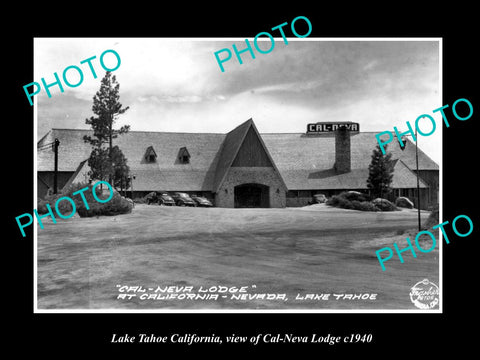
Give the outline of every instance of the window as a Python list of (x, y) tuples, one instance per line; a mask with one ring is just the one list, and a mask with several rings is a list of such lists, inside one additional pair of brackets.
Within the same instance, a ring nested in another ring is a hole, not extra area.
[(149, 146), (146, 150), (144, 157), (145, 161), (148, 163), (152, 163), (156, 162), (157, 155), (155, 152), (153, 148), (153, 146)]
[(178, 159), (181, 164), (186, 164), (190, 163), (190, 155), (186, 147), (182, 147), (179, 151)]

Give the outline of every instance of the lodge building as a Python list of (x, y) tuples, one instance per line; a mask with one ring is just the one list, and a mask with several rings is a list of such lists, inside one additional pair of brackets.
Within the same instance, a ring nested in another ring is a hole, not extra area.
[[(204, 196), (212, 200), (217, 207), (290, 207), (306, 205), (315, 193), (322, 193), (329, 196), (348, 190), (367, 192), (368, 167), (376, 141), (375, 132), (361, 132), (348, 122), (332, 131), (317, 133), (308, 130), (326, 129), (326, 126), (307, 126), (307, 133), (259, 133), (251, 118), (226, 134), (214, 133), (186, 133), (131, 131), (114, 140), (126, 157), (134, 179), (126, 194), (134, 198), (143, 196), (152, 191), (185, 192)], [(75, 182), (89, 181), (87, 160), (91, 151), (91, 146), (83, 141), (84, 135), (92, 135), (92, 130), (64, 129), (51, 129), (38, 143), (37, 160), (37, 196), (42, 198), (53, 188), (54, 166), (54, 153), (44, 146), (59, 139), (57, 181), (59, 190)], [(420, 194), (417, 194), (415, 144), (407, 140), (403, 150), (396, 141), (389, 144), (388, 151), (392, 153), (391, 164), (394, 170), (391, 199), (400, 196), (406, 196), (416, 203), (419, 195), (422, 209), (438, 203), (439, 175), (439, 166), (418, 148)]]

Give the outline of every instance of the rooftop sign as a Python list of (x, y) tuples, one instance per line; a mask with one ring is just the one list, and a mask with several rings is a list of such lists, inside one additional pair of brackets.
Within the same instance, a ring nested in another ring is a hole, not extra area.
[(315, 123), (311, 123), (307, 125), (307, 134), (321, 134), (333, 132), (340, 128), (344, 128), (350, 131), (354, 131), (359, 132), (360, 130), (358, 123), (348, 122), (319, 122)]

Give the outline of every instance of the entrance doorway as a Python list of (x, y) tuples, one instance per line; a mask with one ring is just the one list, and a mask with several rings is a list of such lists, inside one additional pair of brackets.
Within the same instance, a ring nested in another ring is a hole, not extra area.
[(234, 187), (234, 208), (266, 208), (270, 207), (269, 200), (269, 187), (265, 185), (259, 184), (252, 183), (248, 184), (244, 184), (240, 185)]

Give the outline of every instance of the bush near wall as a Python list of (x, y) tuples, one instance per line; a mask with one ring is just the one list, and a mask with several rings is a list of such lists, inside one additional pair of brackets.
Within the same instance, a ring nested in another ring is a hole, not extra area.
[(399, 209), (393, 204), (393, 203), (386, 199), (381, 198), (377, 198), (372, 201), (372, 202), (379, 210), (384, 211), (395, 211)]
[(363, 211), (391, 211), (398, 210), (394, 204), (389, 201), (385, 199), (376, 199), (372, 201), (369, 201), (369, 195), (356, 192), (343, 192), (338, 195), (333, 196), (327, 200), (326, 204), (330, 206), (348, 209)]
[(347, 192), (342, 192), (340, 195), (347, 200), (352, 201), (367, 202), (371, 199), (369, 195), (355, 191), (345, 191)]
[(356, 210), (365, 211), (379, 211), (379, 210), (372, 202), (366, 201), (359, 201), (356, 200), (352, 201), (353, 208)]
[[(115, 190), (112, 198), (107, 203), (100, 203), (95, 200), (92, 193), (92, 186), (87, 183), (76, 183), (61, 191), (61, 193), (47, 196), (45, 200), (39, 199), (37, 205), (37, 212), (40, 214), (44, 214), (48, 212), (46, 206), (47, 202), (55, 213), (55, 204), (58, 199), (62, 197), (69, 197), (75, 202), (76, 211), (80, 217), (90, 217), (103, 215), (108, 216), (130, 213), (133, 207), (131, 202), (124, 198)], [(70, 202), (65, 200), (60, 202), (58, 208), (60, 213), (68, 215), (73, 211), (72, 206)], [(73, 193), (85, 187), (89, 187), (89, 190), (83, 192), (87, 203), (88, 203), (89, 209), (87, 210), (84, 202), (80, 194), (73, 195)], [(97, 187), (97, 197), (102, 200), (107, 199), (110, 195), (107, 190), (107, 194), (100, 194), (99, 187)]]

